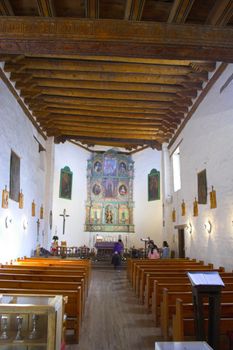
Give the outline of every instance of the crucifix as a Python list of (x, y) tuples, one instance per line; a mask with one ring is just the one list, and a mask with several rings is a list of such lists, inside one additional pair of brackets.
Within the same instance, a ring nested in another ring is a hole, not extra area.
[(66, 217), (67, 217), (71, 216), (66, 214), (66, 209), (64, 209), (63, 212), (64, 213), (59, 215), (63, 217), (63, 236), (65, 233), (65, 225)]
[(40, 222), (39, 217), (36, 223), (37, 223), (37, 243), (39, 240), (39, 234)]

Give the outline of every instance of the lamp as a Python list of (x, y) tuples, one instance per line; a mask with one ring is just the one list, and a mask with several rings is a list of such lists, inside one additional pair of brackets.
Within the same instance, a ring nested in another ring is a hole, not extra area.
[(26, 230), (28, 226), (28, 222), (26, 218), (24, 218), (23, 221), (23, 229)]
[(10, 226), (12, 222), (12, 218), (10, 216), (6, 216), (5, 221), (5, 227), (8, 228), (10, 227), (8, 226)]
[(188, 223), (186, 228), (188, 233), (191, 234), (192, 234), (193, 227), (192, 226), (191, 222)]
[(209, 233), (211, 233), (212, 229), (212, 224), (210, 220), (209, 220), (204, 224), (205, 230)]

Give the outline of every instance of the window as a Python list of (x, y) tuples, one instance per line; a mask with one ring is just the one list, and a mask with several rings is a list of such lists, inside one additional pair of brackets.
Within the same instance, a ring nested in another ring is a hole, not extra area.
[(173, 170), (173, 176), (174, 192), (178, 191), (181, 187), (181, 183), (180, 166), (180, 150), (178, 146), (172, 156)]

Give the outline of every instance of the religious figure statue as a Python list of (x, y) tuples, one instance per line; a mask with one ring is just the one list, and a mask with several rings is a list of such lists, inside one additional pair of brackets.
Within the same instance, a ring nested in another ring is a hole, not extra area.
[(35, 216), (35, 203), (33, 199), (32, 206), (31, 210), (32, 208), (32, 216)]
[(176, 211), (174, 208), (172, 211), (172, 222), (175, 222), (176, 220)]
[(217, 208), (216, 192), (214, 189), (213, 185), (212, 187), (212, 191), (210, 193), (210, 208), (212, 209)]
[(43, 210), (43, 205), (41, 205), (40, 210), (40, 219), (43, 219), (44, 209)]
[(181, 206), (181, 216), (185, 216), (186, 214), (186, 208), (184, 200), (183, 199)]
[(23, 209), (24, 203), (24, 196), (22, 192), (22, 189), (19, 194), (19, 199), (18, 197), (19, 203), (19, 208), (22, 209)]
[(195, 196), (195, 201), (193, 203), (193, 216), (198, 216), (198, 203), (196, 199), (196, 198)]
[(9, 193), (7, 189), (7, 186), (5, 186), (5, 188), (2, 192), (2, 208), (8, 208), (9, 197)]
[(113, 216), (112, 211), (111, 209), (107, 209), (105, 213), (105, 220), (107, 224), (112, 224), (113, 222)]

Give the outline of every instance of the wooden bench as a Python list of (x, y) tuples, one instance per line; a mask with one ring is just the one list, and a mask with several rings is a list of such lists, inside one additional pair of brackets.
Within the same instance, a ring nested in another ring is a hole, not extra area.
[(130, 282), (132, 283), (132, 278), (134, 271), (135, 267), (138, 265), (145, 264), (152, 265), (156, 263), (162, 262), (162, 263), (167, 265), (176, 262), (192, 261), (196, 261), (196, 259), (189, 260), (191, 259), (187, 258), (183, 258), (165, 259), (152, 260), (146, 259), (134, 259), (130, 258), (128, 259), (127, 260), (127, 275)]
[(199, 263), (191, 262), (185, 262), (183, 263), (175, 263), (172, 265), (168, 265), (152, 266), (148, 267), (142, 266), (137, 266), (135, 276), (134, 284), (133, 286), (138, 297), (142, 296), (144, 292), (146, 281), (146, 277), (147, 273), (154, 273), (154, 274), (158, 271), (166, 271), (177, 269), (178, 271), (185, 270), (192, 270), (194, 269), (199, 270), (203, 268), (206, 269), (206, 268), (213, 269), (213, 264), (205, 265)]
[[(204, 266), (203, 262), (182, 261), (176, 262), (169, 262), (161, 263), (167, 259), (162, 260), (161, 258), (160, 262), (157, 262), (157, 260), (154, 261), (150, 264), (139, 264), (135, 265), (133, 272), (132, 279), (132, 284), (134, 291), (138, 288), (136, 287), (139, 282), (141, 276), (140, 275), (142, 269), (147, 271), (150, 272), (161, 270), (172, 269), (176, 268), (178, 269), (182, 269), (184, 265), (185, 266), (190, 266), (194, 265), (195, 266), (199, 265)], [(212, 268), (213, 268), (213, 265), (208, 265)]]
[[(189, 340), (195, 340), (195, 335), (194, 316), (193, 305), (190, 303), (185, 303), (180, 299), (176, 299), (176, 308), (174, 316), (173, 314), (172, 327), (172, 335), (173, 341), (184, 341), (187, 336)], [(220, 335), (225, 336), (222, 344), (221, 342), (221, 350), (222, 350), (227, 341), (226, 339), (226, 335), (229, 331), (233, 329), (233, 303), (221, 303), (220, 316)], [(208, 330), (208, 303), (204, 307), (204, 317), (206, 317), (204, 321), (206, 335)]]
[[(163, 283), (169, 282), (174, 283), (175, 279), (176, 279), (181, 282), (180, 279), (184, 278), (186, 282), (190, 280), (188, 279), (187, 275), (187, 271), (179, 272), (170, 272), (169, 271), (165, 272), (147, 273), (146, 277), (146, 281), (144, 291), (144, 299), (142, 297), (141, 301), (143, 302), (144, 301), (144, 304), (148, 311), (150, 311), (151, 305), (151, 300), (154, 286), (154, 282), (155, 280), (160, 281)], [(233, 277), (233, 273), (231, 272), (223, 272), (224, 269), (222, 267), (217, 270), (221, 275), (223, 277)], [(217, 271), (214, 268), (213, 271)], [(143, 291), (140, 292), (143, 293)]]
[[(169, 283), (171, 284), (165, 283), (165, 284), (154, 281), (154, 290), (152, 298), (152, 314), (155, 321), (155, 326), (159, 326), (161, 312), (160, 308), (162, 300), (163, 293), (163, 289), (166, 288), (170, 291), (179, 292), (190, 291), (191, 293), (191, 284), (189, 283), (178, 284), (174, 283), (175, 284)], [(233, 284), (231, 283), (226, 283), (225, 286), (224, 291), (229, 290), (233, 290)]]
[[(161, 331), (161, 336), (162, 334), (164, 340), (168, 340), (169, 338), (169, 328), (171, 324), (172, 320), (172, 317), (175, 312), (176, 303), (176, 299), (180, 298), (181, 299), (186, 303), (192, 303), (192, 292), (175, 292), (169, 291), (169, 289), (164, 287), (163, 292), (162, 300), (160, 308), (161, 319), (160, 321)], [(221, 294), (221, 301), (224, 302), (229, 302), (233, 301), (233, 291), (225, 291), (224, 288)], [(232, 277), (230, 278), (225, 278), (225, 283), (233, 283), (233, 279)]]

